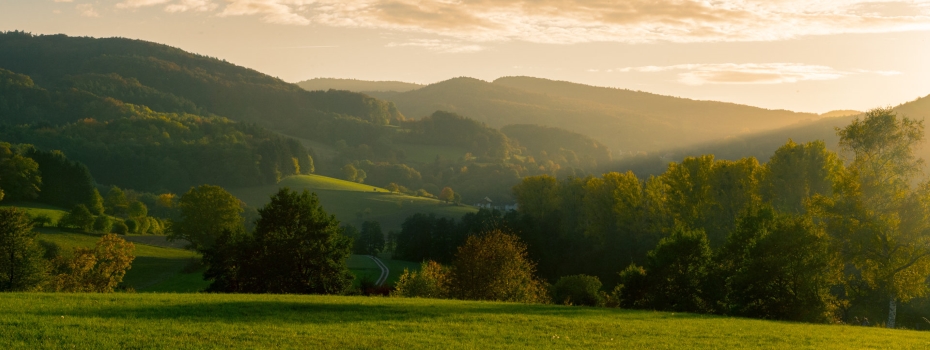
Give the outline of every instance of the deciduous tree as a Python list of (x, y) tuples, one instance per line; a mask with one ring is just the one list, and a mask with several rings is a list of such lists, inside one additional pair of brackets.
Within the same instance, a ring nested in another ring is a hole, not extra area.
[(452, 266), (451, 285), (452, 296), (460, 299), (509, 301), (531, 303), (543, 303), (549, 301), (545, 286), (535, 275), (535, 264), (528, 259), (526, 247), (517, 236), (495, 230), (475, 236), (469, 236), (457, 252)]
[(243, 220), (241, 214), (243, 210), (238, 199), (221, 187), (209, 185), (204, 185), (191, 189), (181, 196), (178, 205), (180, 209), (180, 219), (172, 222), (168, 236), (169, 240), (183, 239), (188, 241), (195, 250), (202, 251), (211, 247), (224, 230), (233, 231), (241, 231)]
[(930, 273), (930, 183), (926, 182), (915, 187), (911, 184), (920, 171), (923, 161), (915, 157), (914, 152), (924, 135), (923, 122), (899, 117), (889, 107), (868, 111), (863, 119), (856, 119), (844, 129), (838, 129), (841, 148), (854, 157), (841, 181), (838, 194), (833, 198), (820, 197), (817, 202), (820, 215), (826, 219), (830, 233), (836, 240), (836, 245), (856, 270), (850, 277), (860, 278), (872, 288), (887, 295), (889, 311), (886, 326), (895, 327), (897, 302), (928, 294), (927, 278)]

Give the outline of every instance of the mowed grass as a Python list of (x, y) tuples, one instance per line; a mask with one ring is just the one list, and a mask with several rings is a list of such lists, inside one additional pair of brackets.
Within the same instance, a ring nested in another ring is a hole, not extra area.
[(441, 217), (459, 218), (467, 213), (477, 212), (477, 208), (469, 206), (456, 206), (433, 199), (409, 196), (390, 192), (384, 189), (317, 175), (300, 175), (287, 177), (275, 185), (234, 189), (230, 189), (231, 193), (253, 207), (261, 207), (268, 203), (270, 196), (277, 192), (279, 188), (286, 187), (298, 191), (306, 189), (317, 194), (324, 209), (343, 223), (349, 223), (360, 228), (363, 221), (379, 221), (385, 233), (390, 230), (399, 230), (401, 225), (406, 218), (417, 213), (431, 213)]
[(70, 348), (93, 349), (131, 348), (146, 349), (232, 348), (247, 349), (317, 349), (340, 348), (360, 349), (539, 348), (674, 348), (885, 349), (889, 348), (922, 349), (930, 347), (930, 333), (875, 328), (776, 322), (689, 314), (597, 308), (400, 298), (275, 295), (167, 294), (44, 294), (11, 293), (0, 296), (0, 349), (49, 349)]
[[(198, 292), (209, 286), (209, 282), (203, 280), (202, 269), (193, 269), (186, 271), (188, 267), (197, 262), (199, 255), (192, 251), (181, 249), (151, 245), (138, 242), (134, 242), (136, 257), (123, 280), (124, 285), (131, 287), (137, 291), (144, 292)], [(92, 248), (102, 235), (98, 234), (70, 232), (64, 232), (56, 229), (44, 228), (38, 230), (39, 234), (37, 238), (53, 242), (59, 245), (62, 249), (62, 254), (69, 255), (75, 247)], [(122, 236), (131, 241), (136, 237), (147, 237), (145, 236)]]
[(3, 203), (0, 207), (17, 207), (26, 211), (27, 214), (33, 218), (42, 214), (46, 215), (52, 219), (52, 221), (50, 225), (55, 226), (62, 216), (68, 212), (62, 208), (39, 203), (25, 202), (14, 202), (12, 203)]

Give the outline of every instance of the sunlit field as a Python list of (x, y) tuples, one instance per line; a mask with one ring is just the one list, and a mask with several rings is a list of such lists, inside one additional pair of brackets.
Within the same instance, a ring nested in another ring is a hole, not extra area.
[(286, 178), (274, 185), (247, 188), (231, 189), (230, 192), (251, 206), (260, 207), (266, 204), (271, 196), (281, 187), (288, 187), (293, 190), (299, 191), (307, 189), (317, 194), (323, 207), (327, 212), (336, 216), (340, 221), (359, 226), (365, 220), (379, 221), (384, 231), (398, 230), (404, 219), (416, 213), (432, 213), (438, 216), (458, 218), (467, 213), (476, 212), (477, 208), (462, 205), (457, 206), (434, 199), (410, 196), (394, 193), (382, 188), (316, 175), (301, 175)]
[(687, 314), (613, 309), (444, 300), (367, 297), (189, 294), (33, 294), (11, 293), (0, 299), (0, 348), (79, 348), (88, 349), (121, 348), (169, 349), (188, 348), (303, 348), (376, 348), (399, 349), (440, 348), (688, 348), (879, 349), (890, 348), (923, 349), (930, 346), (930, 333), (847, 326), (816, 325)]

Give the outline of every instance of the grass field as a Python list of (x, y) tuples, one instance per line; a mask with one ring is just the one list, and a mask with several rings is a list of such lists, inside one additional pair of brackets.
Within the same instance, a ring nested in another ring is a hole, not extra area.
[(416, 213), (432, 213), (438, 216), (458, 218), (469, 212), (476, 212), (477, 208), (466, 206), (455, 206), (433, 199), (409, 196), (393, 193), (381, 188), (317, 175), (302, 175), (287, 177), (275, 185), (246, 188), (230, 189), (230, 192), (251, 206), (260, 207), (266, 204), (271, 196), (281, 187), (288, 187), (295, 190), (307, 189), (317, 194), (324, 209), (329, 213), (335, 215), (342, 223), (349, 223), (359, 227), (363, 221), (371, 220), (380, 222), (385, 233), (390, 230), (399, 230), (402, 222), (408, 217)]
[(539, 348), (675, 348), (885, 349), (889, 348), (924, 349), (930, 346), (930, 333), (875, 328), (788, 323), (675, 313), (596, 308), (422, 299), (277, 295), (158, 294), (36, 294), (8, 293), (0, 298), (0, 349), (74, 348), (89, 349), (187, 349), (192, 348), (297, 349), (348, 348), (352, 349)]
[(44, 214), (48, 216), (52, 219), (51, 226), (57, 225), (58, 220), (68, 212), (64, 209), (44, 204), (36, 203), (12, 202), (14, 203), (3, 203), (0, 207), (18, 207), (25, 210), (30, 217), (36, 217), (37, 215)]

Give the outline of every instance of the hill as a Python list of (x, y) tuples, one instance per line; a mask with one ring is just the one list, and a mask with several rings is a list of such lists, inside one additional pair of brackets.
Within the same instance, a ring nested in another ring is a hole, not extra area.
[(316, 78), (295, 83), (295, 84), (308, 91), (321, 90), (343, 90), (355, 92), (382, 91), (389, 91), (404, 92), (418, 89), (424, 86), (419, 84), (396, 81), (370, 81), (351, 79), (321, 78)]
[(779, 110), (771, 110), (729, 103), (691, 100), (636, 91), (600, 87), (528, 77), (506, 77), (490, 82), (463, 77), (432, 84), (416, 90), (405, 92), (371, 92), (372, 96), (393, 102), (405, 116), (420, 118), (438, 110), (453, 112), (499, 127), (510, 124), (533, 124), (562, 128), (592, 137), (611, 148), (615, 154), (666, 149), (786, 126), (800, 121), (818, 119), (819, 115)]
[(278, 295), (166, 294), (44, 294), (8, 293), (0, 302), (0, 347), (33, 349), (77, 347), (84, 348), (111, 348), (142, 347), (154, 349), (199, 348), (382, 348), (390, 349), (451, 348), (580, 348), (775, 348), (808, 349), (893, 348), (912, 349), (925, 348), (930, 341), (930, 333), (879, 328), (791, 323), (674, 313), (598, 308), (424, 299)]
[(149, 107), (158, 112), (180, 112), (222, 116), (237, 121), (253, 122), (274, 130), (287, 130), (289, 134), (314, 139), (345, 139), (346, 128), (378, 127), (403, 118), (393, 105), (361, 94), (345, 91), (307, 91), (276, 78), (214, 58), (190, 53), (168, 46), (150, 42), (120, 38), (69, 37), (64, 35), (33, 35), (21, 32), (0, 33), (0, 67), (32, 78), (37, 84), (66, 94), (75, 89), (85, 93)]
[[(640, 176), (654, 175), (665, 171), (668, 161), (678, 161), (686, 157), (707, 154), (714, 154), (715, 158), (733, 160), (751, 156), (765, 162), (773, 155), (775, 151), (790, 139), (799, 143), (823, 140), (829, 149), (839, 152), (838, 143), (839, 139), (836, 133), (836, 128), (843, 128), (862, 114), (855, 111), (834, 111), (824, 115), (837, 115), (833, 117), (826, 117), (815, 121), (803, 122), (779, 129), (727, 138), (722, 140), (694, 145), (688, 147), (672, 148), (646, 155), (627, 157), (617, 161), (605, 169), (611, 171), (623, 171), (632, 170)], [(918, 120), (927, 120), (930, 116), (930, 95), (893, 107), (898, 115)], [(917, 156), (930, 161), (930, 142), (924, 142), (917, 151)]]
[(231, 189), (230, 192), (251, 206), (260, 207), (267, 203), (269, 199), (279, 188), (284, 187), (299, 191), (306, 189), (317, 194), (324, 209), (329, 213), (335, 215), (342, 223), (350, 223), (360, 228), (362, 221), (379, 221), (386, 233), (389, 229), (399, 231), (402, 222), (408, 217), (416, 213), (430, 213), (443, 217), (458, 218), (467, 213), (478, 211), (473, 207), (448, 204), (435, 199), (416, 197), (393, 193), (385, 189), (357, 183), (316, 175), (289, 176), (275, 185)]

